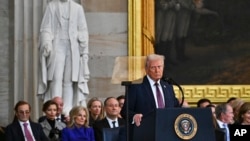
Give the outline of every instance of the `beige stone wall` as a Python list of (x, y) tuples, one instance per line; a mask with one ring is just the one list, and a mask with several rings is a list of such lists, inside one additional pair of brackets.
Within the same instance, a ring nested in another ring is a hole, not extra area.
[(118, 13), (123, 12), (127, 12), (127, 6), (128, 2), (125, 0), (101, 0), (103, 1), (97, 0), (81, 0), (82, 4), (83, 4), (86, 11), (87, 12), (116, 12)]
[(9, 38), (8, 40), (9, 34), (8, 30), (9, 20), (8, 2), (7, 0), (5, 1), (0, 1), (0, 114), (0, 125), (1, 125), (5, 126), (8, 121), (9, 103), (9, 80), (10, 82), (9, 73)]
[(87, 22), (89, 28), (90, 38), (89, 47), (90, 57), (89, 61), (90, 73), (91, 71), (90, 77), (91, 77), (89, 82), (90, 92), (89, 98), (94, 97), (98, 97), (104, 100), (107, 96), (117, 96), (125, 93), (124, 92), (125, 88), (119, 84), (112, 84), (111, 81), (112, 73), (114, 65), (115, 58), (119, 56), (127, 56), (127, 1), (121, 0), (81, 0), (83, 6), (85, 10)]
[[(37, 59), (36, 50), (40, 23), (42, 12), (46, 4), (47, 0), (34, 0), (30, 1), (18, 0), (2, 0), (0, 3), (0, 48), (1, 46), (0, 55), (0, 113), (0, 125), (7, 125), (13, 118), (13, 107), (18, 100), (27, 100), (32, 106), (32, 119), (35, 120), (42, 114), (41, 109), (42, 101), (37, 98), (36, 93), (36, 77), (37, 68), (36, 63)], [(98, 97), (104, 100), (107, 96), (117, 96), (124, 93), (125, 88), (119, 84), (112, 84), (111, 80), (114, 62), (117, 56), (127, 56), (127, 1), (117, 0), (74, 0), (83, 3), (90, 35), (89, 50), (89, 57), (90, 79), (88, 84), (90, 92), (89, 97)]]

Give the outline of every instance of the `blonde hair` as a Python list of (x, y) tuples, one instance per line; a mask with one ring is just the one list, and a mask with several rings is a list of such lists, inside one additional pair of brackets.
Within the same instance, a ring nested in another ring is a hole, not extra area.
[(99, 114), (97, 119), (103, 119), (104, 117), (104, 106), (102, 101), (96, 97), (94, 97), (92, 98), (88, 101), (87, 106), (89, 112), (89, 116), (91, 116), (91, 114), (90, 110), (93, 103), (93, 102), (98, 101), (101, 103), (101, 111), (100, 116)]
[(238, 121), (238, 116), (240, 107), (244, 104), (244, 101), (242, 99), (238, 98), (237, 98), (231, 103), (230, 104), (232, 107), (234, 115), (234, 120), (237, 121)]
[(75, 123), (75, 119), (78, 115), (81, 110), (85, 111), (86, 115), (86, 120), (84, 125), (82, 126), (86, 127), (90, 127), (88, 126), (89, 124), (89, 116), (87, 108), (86, 108), (82, 106), (76, 106), (72, 108), (69, 113), (70, 119), (68, 126), (69, 127), (73, 127)]
[(234, 113), (236, 110), (240, 110), (239, 109), (244, 102), (242, 99), (238, 98), (236, 99), (230, 104), (232, 106)]

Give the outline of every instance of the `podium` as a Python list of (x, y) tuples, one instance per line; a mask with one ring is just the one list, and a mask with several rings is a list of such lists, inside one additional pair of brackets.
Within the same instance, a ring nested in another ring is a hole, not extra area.
[(181, 141), (185, 140), (196, 141), (215, 141), (215, 133), (212, 118), (211, 108), (168, 108), (166, 109), (158, 109), (144, 116), (141, 123), (140, 127), (134, 126), (133, 133), (133, 141)]

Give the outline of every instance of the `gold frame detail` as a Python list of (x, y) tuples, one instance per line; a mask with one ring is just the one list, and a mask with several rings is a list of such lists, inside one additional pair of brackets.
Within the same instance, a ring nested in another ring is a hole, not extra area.
[[(154, 13), (154, 1), (148, 0), (128, 0), (128, 56), (145, 56), (149, 54), (154, 52), (153, 46), (154, 44), (154, 18), (155, 20)], [(245, 101), (250, 101), (250, 85), (182, 85), (183, 90), (185, 94), (185, 99), (192, 107), (196, 106), (197, 101), (202, 98), (206, 98), (210, 99), (213, 103), (218, 104), (227, 101), (231, 97), (237, 97), (242, 99)], [(135, 74), (136, 69), (141, 69), (144, 64), (133, 61), (129, 63), (130, 68), (134, 68), (129, 70), (129, 74)], [(181, 91), (176, 87), (174, 87), (175, 92), (177, 97), (181, 97)], [(130, 80), (135, 80), (133, 79), (138, 77), (134, 76), (129, 76)]]

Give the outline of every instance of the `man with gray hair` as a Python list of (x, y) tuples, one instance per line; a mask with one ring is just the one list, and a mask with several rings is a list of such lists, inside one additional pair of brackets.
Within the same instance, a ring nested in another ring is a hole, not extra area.
[(233, 123), (233, 118), (234, 116), (232, 107), (228, 104), (226, 103), (222, 103), (224, 104), (220, 104), (216, 106), (215, 111), (217, 121), (217, 125), (219, 126), (217, 126), (221, 131), (222, 129), (225, 133), (225, 141), (230, 141), (230, 135), (228, 125), (232, 123)]

